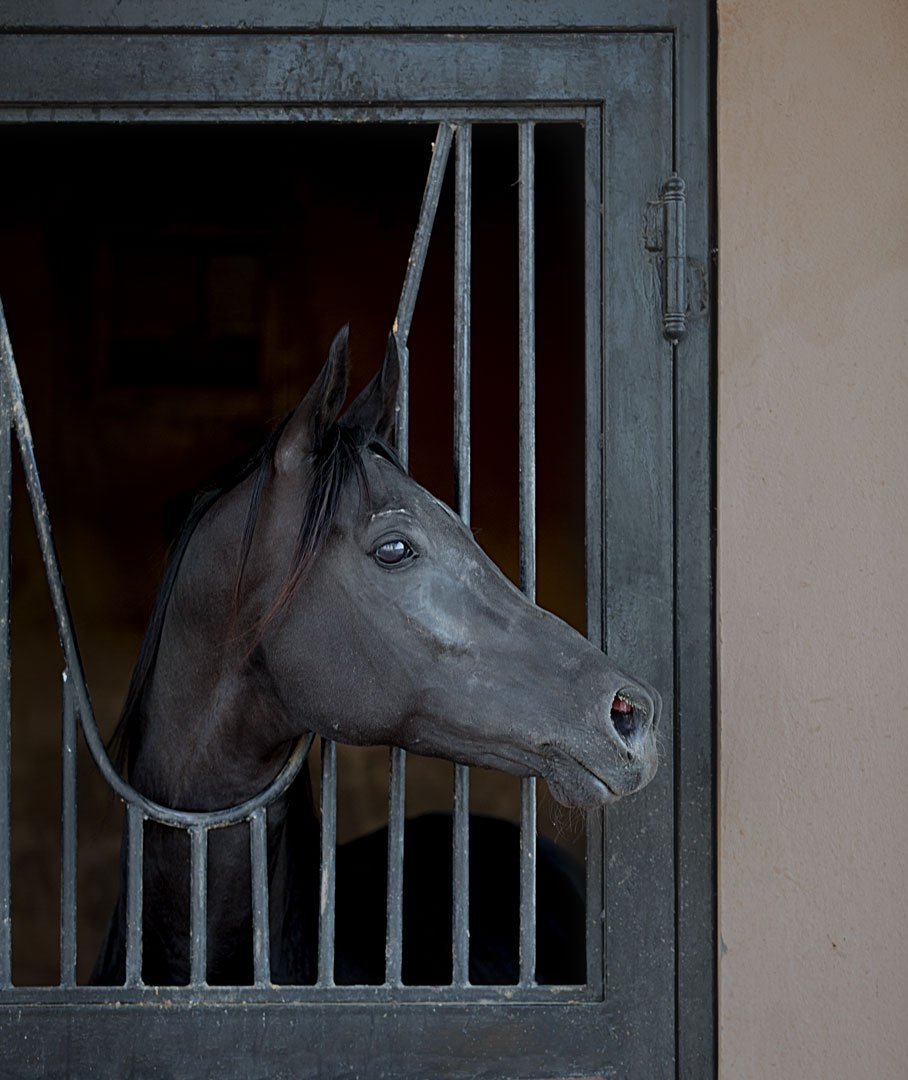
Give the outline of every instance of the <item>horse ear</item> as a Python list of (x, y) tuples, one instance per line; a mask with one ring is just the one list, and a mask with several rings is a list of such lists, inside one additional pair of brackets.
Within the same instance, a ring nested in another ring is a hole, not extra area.
[(400, 380), (400, 362), (396, 335), (392, 332), (389, 336), (384, 360), (380, 370), (360, 393), (346, 411), (340, 422), (347, 427), (358, 427), (375, 434), (385, 441), (389, 441), (396, 421), (398, 388)]
[(346, 397), (349, 371), (348, 350), (349, 325), (345, 324), (335, 336), (331, 344), (327, 361), (310, 389), (290, 417), (279, 439), (275, 453), (275, 462), (279, 471), (292, 472), (305, 455), (319, 446), (328, 430), (335, 421)]

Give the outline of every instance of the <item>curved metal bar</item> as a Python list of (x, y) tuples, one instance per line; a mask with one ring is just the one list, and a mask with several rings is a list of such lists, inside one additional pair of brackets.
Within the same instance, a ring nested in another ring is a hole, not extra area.
[(400, 343), (406, 345), (427, 255), (430, 240), (455, 130), (455, 124), (443, 121), (438, 126), (436, 137), (432, 144), (432, 155), (419, 217), (411, 248), (397, 311), (394, 328)]
[(395, 445), (401, 461), (407, 468), (409, 461), (409, 356), (408, 339), (417, 296), (421, 282), (455, 128), (452, 123), (441, 122), (432, 145), (432, 155), (416, 230), (414, 235), (396, 315), (392, 329), (397, 337), (400, 372), (400, 382), (395, 437)]
[(108, 755), (94, 717), (51, 529), (46, 501), (38, 473), (33, 441), (3, 308), (0, 301), (0, 376), (5, 382), (7, 393), (4, 403), (16, 434), (29, 497), (67, 671), (72, 684), (78, 718), (91, 754), (104, 779), (119, 798), (129, 805), (139, 807), (146, 818), (174, 827), (187, 828), (199, 827), (222, 828), (247, 820), (254, 812), (279, 797), (296, 778), (312, 746), (315, 733), (306, 733), (297, 741), (286, 763), (270, 784), (255, 796), (236, 806), (207, 812), (183, 811), (171, 809), (146, 798), (123, 779), (114, 767)]

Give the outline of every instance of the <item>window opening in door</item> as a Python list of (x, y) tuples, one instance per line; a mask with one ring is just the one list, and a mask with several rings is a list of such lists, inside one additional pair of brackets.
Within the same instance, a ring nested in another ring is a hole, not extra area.
[[(25, 267), (46, 293), (45, 325), (26, 327), (17, 350), (26, 383), (41, 370), (60, 378), (50, 396), (28, 393), (50, 498), (66, 568), (70, 535), (87, 532), (78, 571), (67, 571), (78, 628), (83, 611), (97, 619), (83, 644), (89, 673), (105, 671), (96, 702), (107, 729), (128, 674), (129, 651), (100, 621), (125, 606), (133, 643), (153, 587), (153, 573), (133, 576), (136, 561), (152, 565), (199, 482), (222, 460), (257, 441), (263, 428), (308, 382), (300, 373), (299, 340), (322, 340), (346, 317), (354, 319), (356, 349), (365, 353), (385, 329), (424, 181), (430, 128), (381, 126), (338, 129), (232, 129), (200, 137), (198, 130), (72, 131), (66, 137), (93, 141), (99, 175), (107, 153), (119, 159), (125, 182), (116, 199), (89, 174), (63, 184), (40, 170), (40, 154), (58, 152), (44, 132), (23, 133), (38, 146), (33, 175), (24, 179), (14, 232), (40, 236), (48, 258)], [(471, 518), (481, 543), (517, 582), (538, 586), (539, 601), (583, 629), (584, 415), (584, 144), (581, 124), (475, 125), (472, 130), (470, 348), (472, 461)], [(415, 476), (453, 504), (465, 495), (450, 463), (455, 424), (453, 364), (455, 329), (464, 330), (462, 293), (454, 289), (456, 248), (463, 245), (463, 139), (451, 153), (411, 334), (411, 463)], [(14, 981), (21, 986), (57, 983), (56, 958), (37, 944), (51, 939), (29, 899), (53, 880), (57, 827), (44, 823), (32, 796), (37, 764), (14, 780)], [(79, 854), (79, 979), (84, 982), (115, 886), (118, 816), (102, 789), (89, 796), (92, 768), (79, 768), (82, 821)], [(519, 499), (521, 414), (518, 390), (521, 363), (536, 379), (538, 557), (521, 560)], [(340, 749), (340, 839), (382, 821), (380, 783), (364, 762), (379, 755)], [(532, 822), (534, 783), (524, 783), (522, 796), (508, 779), (472, 771), (469, 807)], [(408, 758), (408, 810), (435, 809), (441, 773), (451, 766)], [(542, 797), (541, 831), (583, 858), (585, 824)], [(158, 532), (108, 591), (102, 580), (115, 561), (89, 550), (130, 551), (152, 501)], [(15, 743), (37, 742), (36, 762), (48, 757), (47, 726), (23, 720), (34, 684), (16, 686)], [(533, 984), (532, 940), (512, 926), (507, 949), (524, 986)], [(51, 628), (45, 613), (17, 647), (30, 665), (47, 652)], [(191, 296), (182, 312), (169, 305), (157, 322), (150, 309), (182, 284)], [(76, 487), (67, 446), (88, 449), (79, 465), (93, 483)], [(180, 189), (160, 183), (168, 162), (183, 156)], [(520, 177), (532, 161), (535, 200), (528, 205)], [(452, 978), (466, 985), (469, 976), (463, 953), (452, 960)], [(138, 488), (146, 495), (121, 521), (124, 496)], [(535, 241), (535, 273), (527, 278), (527, 251), (527, 224)], [(523, 893), (531, 889), (532, 850), (524, 847)], [(351, 181), (353, 159), (376, 163), (367, 176)], [(124, 466), (108, 488), (107, 466), (122, 456)], [(373, 806), (356, 823), (356, 800)], [(145, 310), (133, 276), (148, 287)], [(21, 362), (22, 352), (39, 358), (33, 369)], [(467, 773), (459, 772), (457, 788), (463, 798)], [(306, 362), (317, 363), (324, 350), (315, 347)], [(29, 546), (17, 524), (16, 544)], [(161, 153), (147, 153), (149, 135)]]

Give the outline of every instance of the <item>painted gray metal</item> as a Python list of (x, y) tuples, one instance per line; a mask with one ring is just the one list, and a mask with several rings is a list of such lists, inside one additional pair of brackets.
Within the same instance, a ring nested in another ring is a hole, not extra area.
[(250, 855), (253, 909), (253, 945), (254, 985), (260, 989), (270, 985), (270, 935), (268, 897), (267, 828), (266, 808), (259, 808), (250, 816)]
[(143, 883), (144, 817), (138, 804), (127, 804), (127, 840), (128, 858), (127, 881), (127, 918), (126, 987), (133, 988), (142, 986)]
[[(615, 86), (609, 97), (652, 94), (657, 89), (639, 76), (653, 56), (667, 49), (671, 63), (671, 34), (414, 34), (250, 35), (138, 35), (115, 43), (109, 35), (9, 34), (0, 37), (0, 103), (35, 110), (33, 102), (57, 110), (68, 105), (92, 106), (115, 102), (123, 106), (267, 104), (311, 104), (341, 117), (338, 107), (386, 103), (519, 102), (512, 115), (521, 120), (524, 103), (604, 101), (605, 81)], [(358, 119), (369, 119), (368, 112), (359, 112)]]
[(330, 740), (323, 740), (321, 747), (321, 804), (320, 811), (321, 847), (320, 894), (323, 900), (320, 906), (318, 940), (318, 964), (317, 985), (331, 988), (334, 984), (335, 936), (335, 877), (337, 821), (337, 777), (336, 744)]
[(664, 247), (665, 281), (664, 290), (663, 334), (671, 343), (677, 343), (686, 331), (686, 281), (685, 192), (683, 179), (674, 173), (662, 184), (661, 197), (665, 212)]
[(77, 938), (77, 899), (76, 876), (77, 844), (77, 789), (76, 762), (78, 721), (73, 691), (70, 681), (64, 676), (62, 693), (63, 701), (63, 720), (61, 753), (62, 767), (61, 801), (62, 805), (61, 848), (60, 947), (60, 981), (63, 986), (72, 987), (76, 984)]
[[(0, 990), (0, 1070), (36, 1076), (65, 1060), (72, 1075), (104, 1075), (117, 1054), (136, 1076), (160, 1071), (170, 1075), (540, 1076), (706, 1077), (715, 1073), (715, 902), (712, 547), (712, 326), (707, 299), (689, 297), (684, 338), (673, 346), (662, 337), (661, 269), (640, 243), (643, 210), (675, 171), (686, 183), (687, 272), (709, 281), (712, 226), (709, 99), (711, 10), (703, 0), (668, 2), (411, 3), (399, 6), (359, 3), (160, 2), (27, 3), (7, 0), (0, 39), (0, 123), (90, 120), (197, 122), (420, 120), (434, 122), (564, 120), (586, 125), (587, 563), (589, 634), (619, 660), (628, 659), (664, 694), (662, 768), (646, 792), (587, 823), (589, 852), (606, 873), (588, 881), (590, 988), (551, 988), (550, 1003), (511, 1004), (502, 989), (458, 986), (456, 1004), (449, 988), (382, 988), (366, 1003), (354, 988), (335, 988), (333, 1002), (318, 1000), (323, 987), (271, 990), (259, 963), (253, 988), (141, 988), (130, 941), (128, 983), (114, 1008), (106, 991), (62, 987)], [(3, 920), (0, 910), (0, 984), (10, 979)], [(9, 849), (0, 835), (0, 906)], [(8, 649), (0, 648), (0, 693), (8, 673)], [(5, 778), (0, 766), (0, 826)], [(0, 617), (0, 647), (8, 622)]]
[[(462, 125), (457, 129), (455, 158), (454, 349), (454, 462), (455, 506), (465, 524), (469, 525), (471, 505), (471, 430), (470, 423), (472, 197), (472, 125)], [(469, 833), (470, 771), (467, 766), (455, 764), (453, 800), (452, 929), (452, 984), (462, 988), (469, 983)]]
[[(660, 82), (646, 103), (647, 121), (627, 130), (607, 107), (604, 111), (604, 188), (608, 209), (604, 240), (603, 422), (604, 452), (602, 577), (604, 596), (604, 649), (620, 663), (631, 657), (639, 673), (661, 691), (664, 717), (674, 716), (673, 624), (673, 480), (671, 385), (673, 365), (672, 346), (663, 338), (659, 293), (659, 268), (641, 273), (641, 221), (643, 208), (672, 169), (672, 102), (670, 85)], [(674, 912), (673, 734), (667, 721), (659, 739), (660, 770), (638, 799), (609, 809), (606, 824), (606, 999), (643, 1003), (632, 1036), (635, 1074), (641, 1077), (669, 1075), (665, 1063), (675, 1061)]]
[[(519, 501), (519, 587), (532, 601), (536, 598), (537, 544), (536, 530), (536, 363), (535, 340), (536, 301), (535, 290), (535, 135), (533, 121), (522, 121), (518, 127), (518, 160), (519, 194), (518, 222), (519, 340), (518, 418)], [(537, 782), (533, 776), (521, 779), (520, 822), (520, 903), (521, 919), (519, 945), (520, 985), (529, 987), (535, 983), (536, 963), (536, 875)]]
[(647, 207), (644, 222), (644, 244), (647, 251), (658, 255), (661, 267), (662, 317), (663, 333), (667, 340), (675, 344), (685, 335), (687, 318), (687, 267), (685, 225), (685, 186), (682, 178), (673, 172), (662, 184), (659, 198), (650, 202)]
[(157, 0), (152, 9), (142, 0), (6, 0), (3, 25), (26, 30), (98, 29), (115, 33), (178, 30), (201, 32), (219, 29), (244, 32), (311, 30), (330, 32), (338, 29), (417, 30), (501, 29), (515, 31), (530, 29), (643, 29), (678, 25), (700, 10), (698, 6), (688, 8), (666, 0), (635, 0), (634, 4), (618, 0), (536, 0), (531, 4), (516, 0), (491, 3), (486, 0), (455, 0), (443, 5), (434, 0), (408, 0), (403, 4), (375, 3), (370, 0), (258, 0), (252, 8), (247, 0)]
[[(11, 662), (10, 637), (10, 586), (11, 552), (9, 540), (5, 536), (0, 546), (0, 991), (12, 985), (11, 890)], [(4, 522), (9, 522), (12, 508), (12, 427), (8, 390), (0, 378), (0, 515)]]

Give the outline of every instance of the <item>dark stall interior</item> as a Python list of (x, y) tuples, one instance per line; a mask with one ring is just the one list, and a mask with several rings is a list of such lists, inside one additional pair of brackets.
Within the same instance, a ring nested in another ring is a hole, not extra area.
[[(335, 330), (350, 321), (354, 395), (379, 364), (397, 304), (436, 130), (430, 125), (287, 125), (25, 125), (2, 132), (5, 168), (0, 176), (0, 287), (29, 411), (39, 463), (97, 720), (105, 736), (113, 730), (172, 539), (199, 488), (246, 460), (317, 375)], [(582, 630), (584, 625), (583, 236), (583, 130), (569, 124), (537, 127), (538, 601)], [(13, 873), (14, 979), (21, 984), (54, 983), (58, 977), (60, 778), (60, 651), (24, 490), (17, 475), (13, 517)], [(473, 530), (480, 544), (514, 581), (518, 568), (517, 449), (517, 127), (487, 124), (474, 132), (472, 391)], [(452, 502), (453, 160), (449, 166), (411, 333), (411, 471), (433, 494)], [(79, 762), (79, 978), (88, 976), (115, 897), (121, 813), (82, 746)], [(342, 841), (376, 828), (387, 820), (387, 750), (341, 748), (339, 763), (339, 837)], [(451, 809), (450, 763), (409, 758), (407, 812)], [(471, 808), (518, 820), (519, 780), (474, 769)], [(540, 829), (583, 857), (583, 821), (556, 804), (540, 785)]]

